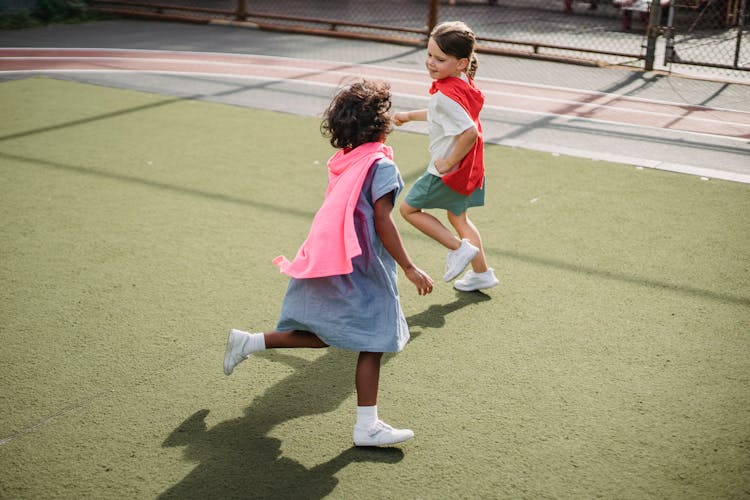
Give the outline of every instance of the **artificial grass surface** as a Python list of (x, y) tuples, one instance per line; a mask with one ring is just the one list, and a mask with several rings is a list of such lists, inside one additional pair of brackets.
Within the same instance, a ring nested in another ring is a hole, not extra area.
[[(325, 161), (332, 152), (313, 119), (47, 79), (0, 83), (0, 280), (0, 330), (3, 342), (0, 358), (0, 498), (300, 497), (305, 498), (739, 498), (750, 494), (750, 186), (488, 145), (488, 206), (471, 212), (502, 285), (485, 293), (461, 294), (440, 281), (431, 296), (419, 297), (402, 276), (400, 295), (414, 337), (403, 353), (384, 358), (379, 411), (389, 423), (414, 429), (417, 437), (399, 447), (381, 450), (352, 449), (355, 354), (337, 350), (267, 351), (240, 365), (229, 379), (221, 367), (227, 328), (272, 329), (287, 281), (269, 261), (279, 253), (292, 257), (304, 238), (325, 186)], [(427, 138), (396, 132), (388, 139), (408, 185), (423, 171)], [(441, 277), (445, 252), (394, 215), (413, 259), (437, 280)]]

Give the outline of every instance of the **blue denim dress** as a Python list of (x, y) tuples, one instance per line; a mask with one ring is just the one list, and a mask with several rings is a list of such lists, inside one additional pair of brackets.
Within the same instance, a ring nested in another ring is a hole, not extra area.
[(395, 163), (385, 158), (373, 164), (364, 182), (354, 213), (355, 228), (362, 254), (352, 259), (353, 270), (352, 274), (306, 279), (291, 278), (282, 306), (276, 330), (281, 331), (297, 330), (313, 332), (328, 345), (346, 350), (374, 352), (397, 352), (402, 350), (409, 338), (408, 327), (401, 307), (397, 285), (397, 263), (384, 247), (375, 230), (374, 217), (374, 201), (392, 192), (395, 200), (403, 188), (403, 181)]

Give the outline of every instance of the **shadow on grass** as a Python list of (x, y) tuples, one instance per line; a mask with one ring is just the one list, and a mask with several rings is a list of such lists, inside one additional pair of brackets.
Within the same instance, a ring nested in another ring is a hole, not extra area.
[[(267, 203), (242, 197), (235, 197), (221, 193), (147, 179), (142, 177), (98, 170), (94, 168), (69, 164), (33, 157), (0, 152), (0, 160), (15, 161), (37, 167), (96, 177), (199, 198), (249, 207), (270, 212), (274, 214), (282, 213), (307, 219), (313, 216), (312, 212), (298, 209), (288, 204)], [(696, 297), (729, 304), (750, 305), (750, 298), (721, 291), (717, 291), (661, 280), (570, 263), (563, 260), (504, 250), (498, 248), (484, 247), (488, 256), (515, 260), (538, 266), (548, 267), (642, 287), (667, 290), (673, 293)], [(414, 236), (404, 232), (403, 238), (423, 238), (422, 234)]]
[[(281, 351), (267, 351), (263, 354), (268, 360), (285, 363), (295, 369), (292, 374), (271, 387), (253, 401), (242, 417), (222, 422), (209, 429), (205, 421), (209, 409), (199, 410), (177, 427), (163, 443), (164, 447), (185, 446), (185, 459), (199, 463), (188, 476), (162, 494), (160, 498), (322, 498), (331, 493), (339, 482), (335, 474), (349, 464), (360, 462), (395, 464), (403, 459), (404, 453), (400, 448), (348, 448), (328, 461), (310, 468), (288, 457), (281, 456), (281, 440), (268, 436), (275, 426), (300, 417), (327, 413), (335, 410), (354, 392), (354, 369), (357, 353), (329, 348), (324, 355), (311, 362)], [(491, 300), (488, 295), (476, 293), (457, 293), (456, 301), (443, 305), (432, 305), (426, 311), (406, 318), (412, 328), (439, 328), (445, 324), (445, 316), (471, 304)], [(350, 435), (351, 429), (331, 431), (331, 436)], [(423, 331), (412, 333), (412, 339), (419, 337)], [(384, 365), (394, 356), (384, 356)]]
[(69, 164), (48, 160), (0, 152), (0, 160), (5, 160), (21, 162), (38, 167), (67, 172), (120, 182), (173, 193), (215, 201), (246, 206), (275, 213), (286, 213), (297, 217), (310, 218), (315, 214), (313, 212), (297, 209), (292, 206), (281, 206), (277, 204), (264, 203), (246, 198), (235, 197), (221, 193), (198, 189), (171, 183), (160, 182), (142, 177), (101, 170), (94, 168)]

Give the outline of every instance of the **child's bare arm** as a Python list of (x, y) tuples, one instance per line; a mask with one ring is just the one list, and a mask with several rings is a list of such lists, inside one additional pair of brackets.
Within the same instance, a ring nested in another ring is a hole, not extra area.
[(405, 112), (398, 112), (393, 115), (392, 120), (396, 126), (400, 126), (410, 121), (427, 121), (427, 109), (422, 109)]
[(478, 130), (474, 127), (470, 127), (457, 136), (453, 147), (449, 154), (446, 158), (435, 160), (435, 167), (441, 174), (445, 174), (452, 170), (471, 150), (479, 137)]
[(409, 256), (404, 246), (398, 230), (392, 217), (393, 204), (393, 192), (378, 199), (375, 203), (374, 209), (375, 215), (375, 229), (381, 240), (385, 248), (391, 255), (403, 270), (406, 276), (417, 288), (419, 295), (426, 295), (432, 292), (433, 286), (433, 281), (426, 273), (414, 265)]

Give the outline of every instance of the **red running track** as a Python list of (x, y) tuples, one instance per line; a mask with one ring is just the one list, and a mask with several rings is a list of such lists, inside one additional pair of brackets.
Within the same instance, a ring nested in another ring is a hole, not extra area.
[[(0, 48), (0, 72), (138, 72), (199, 74), (297, 82), (331, 86), (335, 86), (359, 76), (389, 81), (394, 94), (426, 98), (429, 82), (426, 73), (410, 70), (292, 58), (249, 55), (168, 51), (102, 49)], [(691, 105), (686, 105), (598, 92), (498, 80), (478, 78), (477, 81), (486, 95), (486, 107), (515, 112), (565, 117), (741, 139), (750, 139), (750, 112)]]

